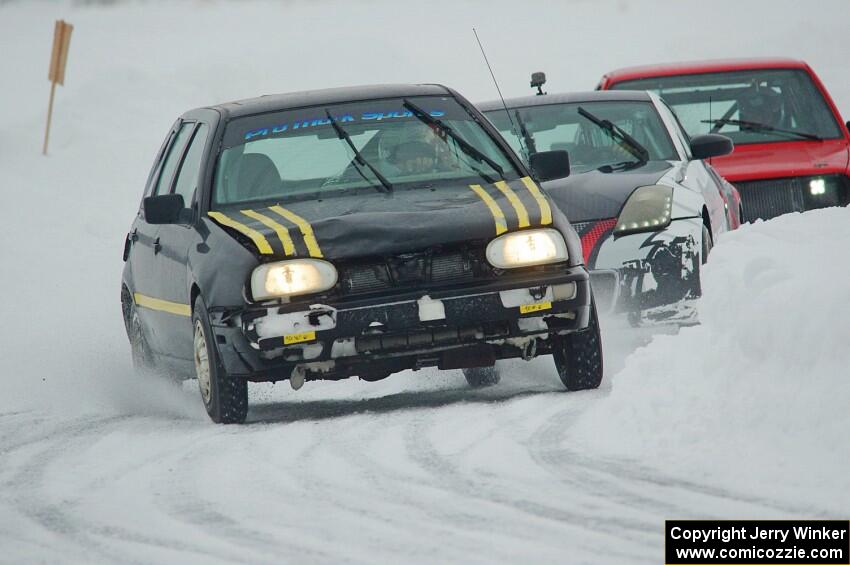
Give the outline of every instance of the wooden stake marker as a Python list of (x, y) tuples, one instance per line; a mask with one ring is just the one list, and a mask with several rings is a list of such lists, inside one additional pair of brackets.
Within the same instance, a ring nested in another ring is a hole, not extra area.
[(51, 123), (54, 98), (56, 85), (64, 85), (65, 73), (70, 42), (73, 26), (63, 20), (58, 20), (55, 25), (53, 45), (48, 77), (51, 82), (51, 86), (46, 127), (43, 149), (43, 154), (47, 155), (49, 136)]

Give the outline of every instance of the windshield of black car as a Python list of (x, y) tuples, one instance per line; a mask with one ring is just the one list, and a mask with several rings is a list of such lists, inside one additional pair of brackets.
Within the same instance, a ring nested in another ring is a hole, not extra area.
[[(421, 96), (408, 99), (450, 128), (453, 132), (501, 168), (501, 173), (487, 162), (466, 151), (439, 126), (425, 123), (404, 106), (404, 98), (377, 100), (313, 107), (238, 118), (227, 123), (217, 168), (213, 199), (214, 204), (231, 204), (255, 201), (281, 201), (331, 197), (356, 191), (377, 193), (386, 189), (370, 168), (377, 170), (393, 188), (479, 183), (519, 177), (519, 173), (510, 158), (487, 132), (453, 97)], [(349, 137), (364, 162), (358, 163), (352, 148), (333, 126), (328, 113)]]
[[(821, 94), (804, 70), (771, 69), (685, 75), (642, 79), (615, 83), (612, 89), (649, 90), (662, 96), (676, 113), (690, 136), (712, 132), (727, 135), (737, 144), (777, 142), (802, 139), (800, 135), (777, 130), (783, 130), (826, 139), (840, 137), (839, 126)], [(726, 123), (722, 120), (735, 120), (752, 124)]]
[[(675, 160), (679, 158), (667, 131), (653, 104), (639, 101), (599, 101), (592, 102), (549, 104), (509, 109), (516, 123), (518, 118), (533, 141), (533, 146), (537, 152), (553, 150), (565, 150), (569, 153), (571, 172), (578, 173), (610, 166), (639, 162), (634, 154), (612, 135), (580, 113), (579, 107), (601, 120), (607, 120), (630, 135), (641, 145), (648, 150), (648, 161)], [(510, 120), (503, 108), (485, 112), (487, 116), (519, 154), (524, 155), (524, 148), (529, 144), (520, 131), (515, 133)]]

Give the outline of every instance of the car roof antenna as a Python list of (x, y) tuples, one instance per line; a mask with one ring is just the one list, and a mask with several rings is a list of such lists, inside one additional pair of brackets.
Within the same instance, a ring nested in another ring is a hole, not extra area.
[(516, 125), (509, 111), (497, 81), (482, 44), (475, 28), (472, 29), (481, 52), (487, 66), (507, 116), (511, 124), (512, 131), (520, 143), (526, 156), (531, 156)]

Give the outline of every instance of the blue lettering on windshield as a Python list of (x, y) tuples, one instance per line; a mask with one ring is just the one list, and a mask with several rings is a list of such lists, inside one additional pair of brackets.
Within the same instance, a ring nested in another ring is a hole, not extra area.
[(252, 130), (245, 134), (245, 140), (249, 140), (255, 137), (268, 135), (268, 129), (263, 128), (265, 129)]
[[(314, 119), (302, 120), (286, 124), (283, 124), (251, 130), (245, 133), (244, 140), (247, 141), (257, 138), (262, 138), (267, 136), (271, 133), (273, 135), (284, 133), (291, 130), (305, 129), (313, 127), (330, 125), (330, 120), (327, 118), (318, 118)], [(337, 122), (342, 123), (361, 121), (379, 121), (391, 119), (406, 118), (414, 116), (410, 111), (394, 111), (392, 112), (364, 112), (357, 119), (350, 114), (333, 117)], [(433, 110), (428, 113), (433, 117), (438, 118), (444, 116), (445, 112), (437, 110)]]

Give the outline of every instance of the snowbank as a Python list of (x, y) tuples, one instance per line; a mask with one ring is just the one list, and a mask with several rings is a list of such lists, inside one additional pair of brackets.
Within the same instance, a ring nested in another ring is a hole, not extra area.
[[(616, 457), (632, 460), (637, 465), (664, 469), (670, 476), (727, 486), (739, 491), (781, 500), (807, 501), (812, 507), (831, 508), (839, 515), (850, 507), (850, 449), (845, 441), (850, 422), (850, 267), (846, 254), (850, 235), (850, 207), (787, 215), (769, 222), (750, 225), (722, 237), (713, 251), (705, 275), (705, 294), (700, 305), (701, 326), (683, 329), (677, 336), (659, 336), (627, 360), (625, 368), (616, 375), (610, 397), (583, 415), (572, 437)], [(807, 504), (802, 502), (797, 506), (806, 512)]]

